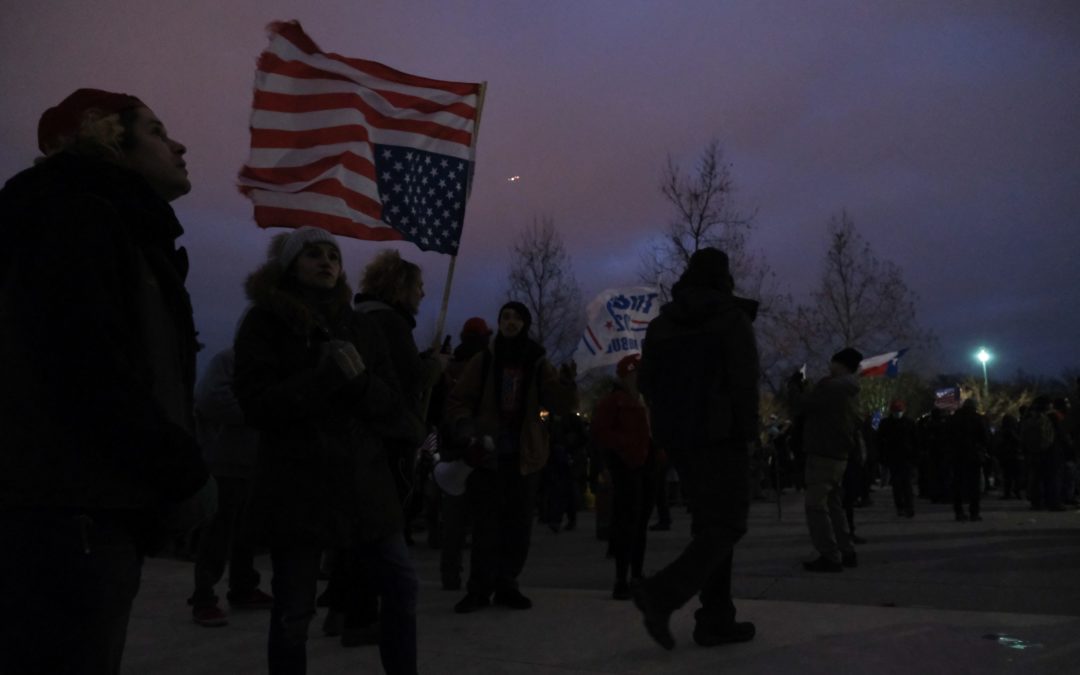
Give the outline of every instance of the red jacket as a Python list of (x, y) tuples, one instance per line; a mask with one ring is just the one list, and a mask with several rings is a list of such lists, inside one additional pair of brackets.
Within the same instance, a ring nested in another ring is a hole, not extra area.
[(652, 442), (647, 409), (641, 401), (620, 388), (611, 392), (597, 403), (594, 412), (591, 430), (595, 442), (600, 448), (614, 452), (627, 467), (631, 469), (644, 466)]

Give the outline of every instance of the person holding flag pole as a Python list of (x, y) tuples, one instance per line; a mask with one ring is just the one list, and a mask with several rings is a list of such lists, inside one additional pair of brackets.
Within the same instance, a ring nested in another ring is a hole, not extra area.
[[(332, 234), (370, 241), (409, 241), (423, 250), (451, 255), (435, 344), (441, 336), (473, 172), (477, 131), (486, 85), (433, 79), (401, 72), (380, 63), (322, 51), (296, 21), (272, 23), (268, 28), (269, 44), (257, 62), (251, 122), (251, 155), (239, 175), (239, 189), (253, 201), (255, 221), (260, 228), (285, 227), (320, 249), (334, 246)], [(382, 586), (384, 605), (380, 646), (383, 666), (387, 673), (415, 674), (415, 574), (407, 557), (386, 539), (380, 549), (398, 564)], [(300, 590), (297, 579), (307, 580), (312, 558), (285, 557), (281, 566), (293, 572), (278, 592), (279, 565), (275, 565), (275, 608), (270, 640), (271, 673), (301, 673), (307, 668), (303, 648), (310, 619), (306, 586)], [(383, 340), (367, 335), (372, 342), (346, 340), (317, 360), (320, 374), (334, 362), (349, 382), (363, 382), (389, 363), (371, 361)], [(237, 339), (237, 391), (247, 388), (248, 406), (259, 408), (258, 364), (248, 360), (246, 385), (241, 383), (245, 362)], [(282, 283), (295, 285), (298, 270), (290, 268), (292, 260), (305, 260), (309, 247), (302, 246), (290, 262), (277, 255)], [(326, 315), (324, 302), (308, 308), (315, 294), (301, 282), (297, 295), (309, 314)], [(358, 526), (379, 514), (345, 510)], [(387, 596), (391, 599), (393, 625), (385, 625)], [(250, 344), (259, 345), (251, 327), (245, 336)], [(276, 420), (265, 418), (265, 422), (287, 436)], [(329, 344), (338, 344), (344, 337), (331, 332)], [(253, 311), (244, 324), (258, 321), (260, 314)], [(337, 252), (337, 281), (344, 284)], [(383, 522), (377, 533), (386, 536), (388, 524)], [(395, 381), (391, 369), (382, 374)], [(329, 495), (320, 493), (315, 505)], [(396, 394), (381, 403), (398, 400)]]

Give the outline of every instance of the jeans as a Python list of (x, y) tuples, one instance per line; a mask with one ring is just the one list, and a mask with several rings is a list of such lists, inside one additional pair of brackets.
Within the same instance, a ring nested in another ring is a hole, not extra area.
[(216, 476), (218, 491), (218, 509), (214, 518), (203, 532), (200, 542), (194, 571), (195, 579), (195, 590), (190, 602), (195, 607), (214, 606), (217, 602), (213, 587), (222, 579), (227, 559), (229, 570), (229, 595), (243, 596), (257, 588), (261, 577), (254, 567), (254, 548), (251, 528), (248, 521), (248, 508), (252, 484), (250, 479), (236, 477)]
[(853, 550), (842, 505), (842, 481), (847, 461), (809, 455), (806, 461), (805, 480), (806, 484), (805, 505), (808, 527), (813, 545), (820, 555), (835, 562), (841, 562), (841, 552), (849, 552)]
[[(348, 563), (363, 582), (376, 588), (381, 601), (380, 620), (380, 656), (384, 670), (389, 675), (414, 675), (417, 671), (417, 649), (416, 610), (418, 582), (403, 536), (399, 533), (378, 541), (362, 543), (349, 551)], [(321, 550), (272, 548), (273, 577), (272, 586), (274, 598), (268, 648), (270, 675), (300, 675), (306, 672), (306, 646), (309, 625), (315, 613), (316, 591), (321, 554)]]
[(691, 541), (678, 558), (645, 582), (644, 592), (651, 596), (654, 606), (661, 611), (674, 611), (683, 605), (698, 592), (702, 607), (695, 614), (698, 623), (721, 629), (734, 621), (736, 611), (731, 598), (731, 574), (734, 546), (746, 532), (749, 509), (749, 460), (744, 447), (719, 446), (684, 452), (671, 452), (671, 460), (679, 474), (684, 492), (691, 509)]
[(517, 579), (524, 567), (530, 546), (534, 505), (540, 477), (538, 472), (525, 476), (521, 474), (517, 455), (500, 455), (497, 469), (477, 468), (468, 478), (466, 494), (473, 518), (473, 537), (468, 591), (482, 595), (489, 595), (494, 591), (517, 590)]
[(0, 593), (4, 608), (0, 615), (0, 673), (24, 675), (114, 675), (119, 673), (132, 603), (140, 584), (142, 557), (131, 531), (114, 514), (100, 513), (73, 514), (21, 512), (0, 514), (0, 540), (9, 543), (0, 559)]

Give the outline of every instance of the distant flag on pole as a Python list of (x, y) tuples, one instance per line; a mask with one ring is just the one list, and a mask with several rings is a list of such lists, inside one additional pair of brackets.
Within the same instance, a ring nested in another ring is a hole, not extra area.
[(322, 52), (296, 21), (270, 24), (269, 44), (258, 60), (251, 123), (251, 156), (239, 175), (239, 189), (252, 200), (259, 228), (317, 226), (343, 236), (377, 241), (407, 240), (426, 250), (455, 255), (459, 244), (475, 159), (475, 142), (483, 99), (484, 84), (436, 80), (404, 73), (379, 63)]
[(604, 290), (587, 306), (587, 324), (575, 352), (574, 358), (581, 374), (591, 369), (618, 363), (625, 356), (641, 352), (641, 345), (649, 322), (658, 315), (660, 306), (658, 290), (652, 287), (637, 286)]
[(894, 378), (898, 376), (898, 365), (899, 359), (909, 350), (906, 348), (898, 351), (889, 352), (868, 358), (860, 362), (858, 374), (863, 377), (876, 377), (883, 376)]

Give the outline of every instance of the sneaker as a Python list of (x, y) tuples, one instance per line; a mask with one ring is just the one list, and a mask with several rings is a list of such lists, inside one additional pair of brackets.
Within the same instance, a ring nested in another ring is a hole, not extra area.
[(228, 618), (225, 612), (216, 605), (194, 607), (192, 611), (192, 617), (194, 622), (199, 625), (205, 627), (221, 627), (228, 624)]
[(353, 626), (345, 627), (342, 632), (340, 640), (342, 646), (347, 648), (379, 644), (380, 634), (380, 626), (378, 622), (365, 625)]
[(858, 566), (857, 555), (855, 551), (848, 552), (842, 552), (842, 559), (841, 563), (843, 567), (850, 568), (854, 568)]
[(622, 601), (623, 600), (628, 600), (632, 598), (632, 594), (629, 586), (626, 581), (620, 581), (616, 582), (612, 595), (613, 599)]
[(516, 589), (510, 589), (512, 590), (496, 591), (494, 595), (494, 604), (507, 607), (512, 609), (523, 610), (532, 608), (533, 604), (531, 600)]
[(469, 591), (454, 607), (454, 611), (459, 614), (465, 614), (470, 613), (482, 608), (487, 607), (492, 603), (487, 595), (476, 593)]
[(811, 562), (803, 562), (803, 566), (804, 570), (812, 572), (818, 572), (837, 573), (843, 571), (843, 566), (841, 562), (831, 560), (823, 556), (822, 556)]
[(254, 610), (271, 609), (274, 601), (273, 597), (257, 588), (244, 593), (234, 593), (231, 591), (226, 595), (231, 608), (245, 610)]
[(645, 586), (639, 586), (633, 593), (633, 601), (638, 610), (642, 612), (644, 625), (648, 634), (663, 648), (670, 651), (675, 648), (675, 641), (669, 626), (671, 612), (665, 612), (658, 610), (649, 595)]
[(707, 647), (725, 644), (750, 641), (756, 636), (756, 626), (751, 622), (734, 622), (720, 631), (705, 627), (700, 623), (695, 626), (693, 634), (694, 642), (700, 646)]

